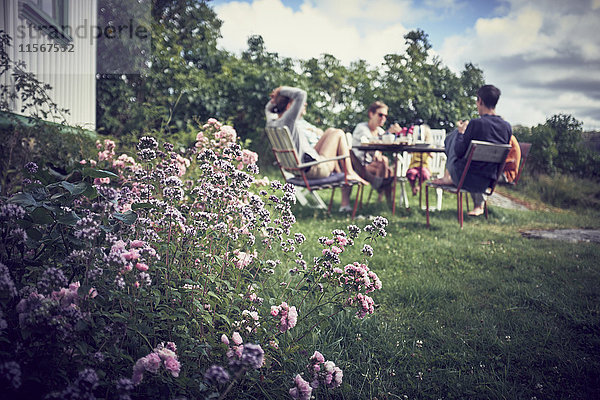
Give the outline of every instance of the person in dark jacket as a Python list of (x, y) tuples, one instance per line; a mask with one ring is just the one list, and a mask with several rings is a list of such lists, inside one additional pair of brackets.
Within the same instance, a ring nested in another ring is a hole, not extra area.
[[(477, 91), (477, 109), (480, 117), (469, 121), (459, 121), (455, 130), (448, 134), (445, 140), (445, 151), (447, 156), (446, 169), (444, 177), (433, 181), (433, 183), (446, 185), (458, 183), (466, 164), (465, 154), (472, 140), (477, 140), (500, 144), (508, 144), (512, 135), (512, 129), (510, 124), (496, 114), (495, 108), (500, 96), (501, 92), (498, 88), (492, 85), (484, 85)], [(484, 192), (488, 188), (491, 181), (496, 178), (498, 164), (473, 161), (463, 184), (463, 188), (468, 191), (478, 193)]]

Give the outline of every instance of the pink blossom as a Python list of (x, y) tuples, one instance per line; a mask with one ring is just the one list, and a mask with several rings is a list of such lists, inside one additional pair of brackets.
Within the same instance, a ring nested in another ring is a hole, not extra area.
[(168, 357), (164, 362), (165, 368), (169, 371), (170, 371), (173, 377), (178, 377), (179, 375), (181, 365), (180, 364), (178, 360), (174, 357)]
[(134, 248), (140, 248), (145, 246), (145, 242), (141, 240), (133, 240), (132, 242), (131, 240), (130, 246)]
[(229, 345), (229, 343), (230, 343), (228, 338), (227, 335), (223, 334), (222, 334), (221, 338), (221, 342), (227, 345)]
[(145, 356), (145, 369), (150, 372), (155, 373), (159, 370), (161, 361), (160, 357), (155, 353), (154, 352)]
[(140, 258), (140, 255), (138, 251), (136, 250), (129, 250), (131, 251), (122, 254), (122, 256), (126, 261), (136, 260)]
[(295, 388), (290, 388), (289, 393), (292, 398), (300, 400), (309, 400), (311, 396), (312, 392), (312, 388), (309, 383), (302, 378), (298, 373), (294, 379)]
[(325, 362), (325, 358), (324, 357), (319, 351), (315, 351), (313, 355), (310, 360), (313, 362), (321, 363)]
[(110, 178), (106, 177), (107, 178), (95, 178), (93, 183), (96, 185), (107, 184), (111, 183), (110, 182)]
[(252, 253), (252, 254), (244, 252), (239, 250), (235, 250), (234, 255), (236, 256), (236, 260), (234, 262), (235, 266), (240, 269), (242, 269), (250, 264), (256, 256), (256, 252)]
[(331, 251), (335, 254), (339, 254), (343, 252), (343, 251), (340, 247), (336, 246), (332, 246), (331, 249)]
[(279, 314), (279, 307), (277, 306), (271, 306), (271, 315), (275, 317), (276, 316)]
[(136, 267), (138, 270), (143, 272), (148, 270), (149, 268), (147, 264), (143, 263), (136, 263)]
[(243, 343), (242, 337), (241, 336), (238, 332), (234, 332), (232, 336), (232, 341), (233, 339), (234, 344), (239, 345)]
[(342, 236), (337, 236), (336, 238), (338, 243), (342, 246), (346, 246), (348, 242), (348, 239), (346, 237)]

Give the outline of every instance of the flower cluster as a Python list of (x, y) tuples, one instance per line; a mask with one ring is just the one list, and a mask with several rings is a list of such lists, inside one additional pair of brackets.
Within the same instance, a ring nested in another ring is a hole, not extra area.
[(75, 329), (78, 323), (89, 316), (82, 312), (80, 306), (81, 299), (78, 293), (80, 284), (77, 282), (69, 285), (69, 288), (62, 288), (58, 291), (52, 291), (48, 297), (35, 291), (32, 291), (20, 300), (16, 307), (20, 328), (35, 330), (44, 335), (49, 335), (54, 334), (61, 340), (70, 340), (76, 332)]
[(205, 381), (212, 385), (219, 385), (224, 384), (228, 382), (230, 378), (228, 371), (224, 367), (217, 365), (213, 365), (207, 369), (204, 376)]
[(137, 360), (133, 368), (133, 374), (131, 380), (134, 385), (138, 385), (142, 381), (144, 372), (149, 372), (155, 374), (159, 371), (161, 364), (174, 377), (178, 377), (180, 372), (181, 365), (177, 357), (175, 344), (172, 342), (167, 342), (167, 344), (162, 343), (155, 348), (151, 353)]
[(312, 375), (311, 387), (316, 388), (321, 384), (322, 384), (331, 389), (340, 386), (342, 382), (343, 374), (342, 370), (331, 361), (325, 361), (324, 357), (320, 352), (316, 351), (310, 359), (310, 364), (307, 366)]
[(334, 268), (333, 272), (338, 274), (337, 279), (340, 283), (340, 285), (358, 292), (363, 291), (369, 293), (375, 290), (381, 290), (382, 284), (376, 273), (370, 270), (367, 265), (357, 262), (353, 262), (355, 263), (346, 265), (343, 270), (339, 268)]
[(126, 279), (128, 279), (133, 287), (138, 288), (142, 285), (150, 286), (152, 282), (148, 272), (149, 268), (149, 260), (159, 258), (154, 248), (149, 245), (144, 241), (140, 240), (134, 240), (127, 243), (122, 240), (117, 240), (113, 244), (107, 257), (108, 262), (117, 267), (118, 271), (115, 280), (116, 285), (121, 288), (126, 287)]
[(233, 345), (231, 345), (228, 337), (224, 333), (221, 337), (221, 342), (229, 346), (229, 350), (227, 352), (230, 367), (235, 370), (248, 369), (246, 368), (257, 369), (262, 367), (264, 360), (264, 352), (260, 345), (248, 343), (243, 345), (243, 340), (241, 336), (238, 332), (233, 332), (232, 337)]
[(237, 134), (233, 127), (227, 125), (223, 125), (214, 118), (210, 118), (207, 123), (202, 126), (202, 130), (197, 133), (195, 145), (197, 149), (210, 149), (218, 151), (224, 149), (237, 140)]
[(302, 378), (300, 374), (297, 374), (294, 379), (294, 387), (289, 390), (291, 397), (295, 399), (306, 400), (310, 399), (313, 390), (319, 388), (321, 385), (329, 389), (337, 388), (341, 385), (343, 377), (343, 371), (331, 361), (326, 361), (323, 355), (316, 350), (310, 360), (309, 366), (307, 366), (311, 380), (310, 383)]
[(0, 363), (0, 380), (3, 384), (2, 386), (6, 388), (11, 387), (14, 389), (18, 389), (21, 385), (21, 370), (20, 366), (17, 362), (13, 361), (9, 361)]
[(304, 400), (310, 400), (313, 388), (311, 386), (307, 381), (302, 378), (300, 374), (297, 374), (294, 379), (295, 386), (289, 390), (289, 394), (293, 399)]
[(115, 142), (109, 139), (104, 139), (103, 143), (98, 140), (96, 143), (96, 147), (99, 151), (98, 156), (98, 161), (109, 161), (113, 159), (115, 155), (115, 149), (116, 145)]
[(385, 228), (388, 224), (388, 220), (383, 217), (379, 216), (374, 218), (372, 224), (368, 225), (364, 228), (365, 231), (371, 233), (375, 236), (379, 236), (384, 237), (387, 235)]
[(365, 295), (359, 292), (354, 298), (349, 298), (347, 303), (351, 306), (355, 306), (359, 309), (356, 313), (357, 317), (362, 319), (368, 314), (374, 314), (374, 300), (369, 296)]
[(278, 323), (279, 331), (282, 333), (296, 326), (298, 315), (297, 311), (295, 306), (289, 307), (286, 302), (282, 302), (279, 306), (271, 306), (271, 315), (274, 317), (279, 317), (279, 325)]

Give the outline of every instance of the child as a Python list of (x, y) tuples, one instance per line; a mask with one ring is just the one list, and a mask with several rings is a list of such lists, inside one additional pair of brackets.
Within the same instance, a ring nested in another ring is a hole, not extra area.
[[(411, 186), (413, 195), (415, 195), (419, 192), (421, 184), (425, 181), (431, 178), (431, 173), (429, 169), (429, 159), (432, 158), (431, 153), (424, 153), (416, 152), (411, 154), (411, 161), (408, 169), (406, 173), (406, 176)], [(432, 139), (431, 132), (429, 126), (424, 124), (420, 128), (422, 137), (426, 143), (431, 143)], [(415, 184), (417, 179), (419, 179), (419, 184)]]

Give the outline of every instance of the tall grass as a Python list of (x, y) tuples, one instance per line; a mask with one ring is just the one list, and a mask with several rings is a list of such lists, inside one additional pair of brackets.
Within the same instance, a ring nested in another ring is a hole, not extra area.
[(518, 186), (518, 190), (522, 192), (532, 199), (538, 200), (556, 207), (572, 209), (575, 208), (600, 208), (600, 183), (593, 180), (580, 178), (575, 176), (558, 174), (552, 176), (548, 175), (542, 175), (525, 178)]

